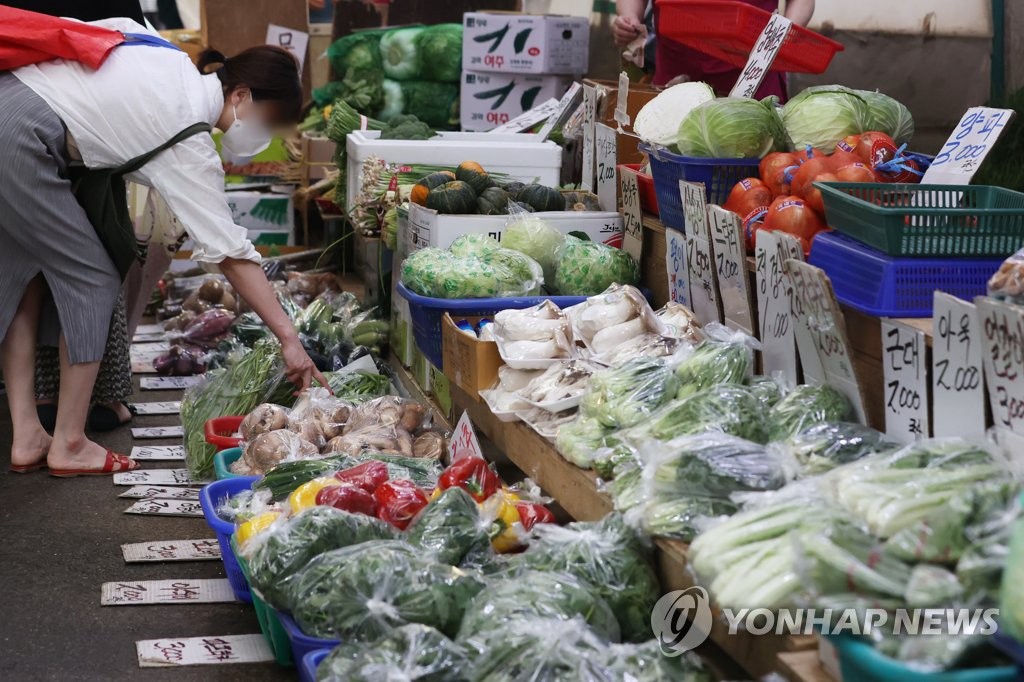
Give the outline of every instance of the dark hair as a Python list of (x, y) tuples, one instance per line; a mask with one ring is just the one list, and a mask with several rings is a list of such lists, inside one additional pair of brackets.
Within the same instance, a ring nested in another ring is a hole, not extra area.
[(290, 52), (280, 47), (265, 45), (250, 47), (229, 59), (215, 49), (206, 49), (199, 56), (197, 67), (202, 74), (216, 73), (227, 95), (239, 88), (246, 87), (250, 89), (254, 101), (268, 101), (274, 104), (279, 122), (294, 122), (299, 121), (303, 98), (303, 93), (297, 61)]

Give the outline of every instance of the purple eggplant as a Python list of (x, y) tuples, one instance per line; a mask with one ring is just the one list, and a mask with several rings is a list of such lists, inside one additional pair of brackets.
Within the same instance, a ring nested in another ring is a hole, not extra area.
[(216, 345), (227, 332), (234, 320), (234, 314), (223, 309), (211, 309), (198, 316), (186, 326), (183, 332), (183, 338), (189, 342), (208, 347)]

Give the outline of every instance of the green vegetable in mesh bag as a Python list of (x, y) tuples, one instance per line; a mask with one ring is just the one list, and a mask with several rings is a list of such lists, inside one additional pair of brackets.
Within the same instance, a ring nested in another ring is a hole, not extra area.
[(597, 452), (604, 444), (605, 437), (612, 431), (604, 426), (596, 419), (581, 416), (574, 421), (559, 427), (555, 441), (556, 449), (565, 459), (582, 468), (589, 468), (592, 464)]
[(379, 682), (383, 680), (402, 680), (408, 682), (457, 682), (468, 679), (468, 660), (463, 648), (434, 628), (417, 624), (409, 624), (397, 628), (368, 646), (363, 643), (341, 643), (321, 663), (317, 670), (316, 682)]
[(684, 398), (699, 391), (718, 384), (742, 384), (750, 372), (753, 361), (753, 353), (746, 343), (708, 339), (700, 344), (689, 357), (678, 366), (676, 373), (681, 383), (678, 393), (678, 398)]
[(868, 455), (892, 449), (893, 445), (885, 439), (884, 435), (874, 429), (857, 423), (843, 422), (816, 423), (794, 435), (782, 443), (781, 448), (794, 456), (800, 466), (801, 474), (805, 476), (823, 473), (843, 464), (857, 460)]
[(555, 267), (554, 291), (561, 295), (591, 296), (599, 294), (613, 284), (635, 285), (639, 279), (639, 266), (628, 252), (596, 242), (585, 241), (567, 234)]
[(565, 236), (542, 220), (523, 212), (517, 212), (503, 234), (503, 243), (504, 247), (518, 251), (528, 256), (540, 264), (543, 270), (545, 281), (551, 285), (556, 282), (555, 273), (560, 251), (565, 240)]
[(252, 582), (268, 603), (278, 608), (284, 607), (288, 579), (312, 560), (325, 552), (373, 540), (392, 539), (395, 531), (389, 524), (367, 515), (351, 513), (331, 507), (317, 506), (306, 510), (255, 537), (243, 550), (247, 553)]
[(483, 258), (501, 249), (501, 245), (495, 238), (483, 233), (470, 233), (459, 236), (448, 248), (448, 251), (456, 257), (474, 257)]
[(825, 385), (802, 385), (796, 387), (769, 412), (769, 438), (773, 441), (784, 440), (797, 434), (813, 425), (828, 422), (847, 421), (854, 416), (853, 408), (848, 399), (831, 386)]
[(390, 30), (384, 33), (380, 40), (381, 59), (384, 72), (387, 77), (399, 81), (417, 79), (420, 74), (422, 61), (418, 46), (418, 37), (423, 30), (420, 26)]
[(446, 490), (436, 499), (430, 502), (416, 517), (408, 527), (405, 538), (409, 543), (431, 553), (438, 562), (459, 566), (465, 556), (475, 549), (485, 549), (490, 547), (487, 530), (481, 520), (478, 507), (470, 495), (462, 488), (454, 487)]
[(454, 634), (461, 621), (465, 605), (482, 589), (482, 584), (472, 575), (451, 566), (438, 563), (407, 543), (398, 541), (375, 541), (329, 552), (314, 559), (292, 577), (288, 589), (288, 605), (293, 616), (304, 633), (316, 637), (371, 642), (404, 624), (417, 623), (431, 626), (447, 634)]
[(655, 409), (672, 398), (678, 387), (678, 383), (672, 371), (662, 359), (639, 357), (631, 360), (620, 366), (606, 369), (593, 374), (581, 400), (580, 411), (583, 416), (594, 419), (607, 428), (626, 428), (646, 419)]
[(509, 621), (534, 617), (568, 620), (576, 616), (583, 618), (589, 627), (607, 641), (618, 641), (620, 636), (618, 622), (610, 607), (593, 586), (571, 574), (528, 570), (516, 574), (494, 579), (474, 599), (467, 608), (457, 639), (463, 641), (482, 631), (500, 629)]
[(462, 64), (462, 25), (451, 23), (428, 26), (418, 35), (417, 40), (421, 61), (421, 76), (422, 80), (449, 83), (456, 83), (460, 81)]
[(459, 101), (459, 84), (418, 81), (403, 81), (401, 85), (405, 103), (405, 109), (403, 113), (415, 115), (422, 121), (435, 128), (449, 128), (458, 125), (459, 119), (458, 107)]
[(760, 158), (771, 152), (786, 150), (788, 143), (786, 131), (776, 110), (777, 98), (773, 96), (759, 101), (754, 99), (731, 97), (718, 98), (701, 104), (691, 110), (681, 122), (677, 142), (680, 152), (686, 156), (710, 158)]
[(593, 585), (598, 595), (604, 598), (618, 619), (623, 639), (627, 641), (642, 641), (650, 638), (650, 613), (660, 593), (657, 578), (652, 568), (650, 549), (636, 532), (626, 524), (620, 514), (613, 513), (596, 522), (577, 522), (562, 526), (543, 524), (536, 526), (531, 544), (524, 553), (516, 556), (514, 565), (538, 570), (567, 572)]

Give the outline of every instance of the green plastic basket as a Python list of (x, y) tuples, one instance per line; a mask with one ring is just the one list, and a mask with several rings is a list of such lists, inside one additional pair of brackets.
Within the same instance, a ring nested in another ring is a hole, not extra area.
[(1024, 193), (991, 186), (860, 183), (814, 183), (822, 192), (828, 224), (834, 229), (892, 256), (915, 257), (1005, 257), (1024, 246)]
[(253, 605), (261, 631), (275, 657), (276, 662), (282, 666), (294, 666), (291, 644), (276, 611), (266, 603), (259, 591), (251, 586), (251, 575), (246, 559), (239, 553), (235, 539), (231, 538), (231, 547), (246, 579), (250, 584), (250, 590)]

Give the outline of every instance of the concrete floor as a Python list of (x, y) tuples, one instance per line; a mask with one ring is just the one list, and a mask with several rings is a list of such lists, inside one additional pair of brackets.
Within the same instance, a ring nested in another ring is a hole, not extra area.
[[(123, 489), (113, 486), (109, 477), (57, 479), (40, 472), (24, 475), (8, 473), (10, 424), (5, 398), (0, 397), (0, 624), (0, 681), (23, 682), (49, 680), (85, 682), (143, 680), (183, 682), (197, 680), (243, 680), (255, 682), (297, 679), (296, 671), (269, 664), (200, 666), (174, 669), (139, 669), (134, 642), (143, 639), (259, 633), (252, 606), (240, 604), (153, 605), (100, 607), (100, 589), (103, 581), (225, 577), (220, 561), (124, 564), (121, 543), (214, 537), (203, 519), (124, 515), (132, 500), (116, 498)], [(130, 453), (132, 441), (129, 429), (123, 428), (95, 439), (118, 452)], [(135, 417), (135, 426), (153, 426), (180, 423), (179, 417)], [(177, 400), (177, 392), (148, 392), (135, 398), (139, 401)], [(147, 462), (145, 468), (174, 468), (182, 465), (170, 462)], [(174, 441), (146, 441), (150, 444), (170, 444)]]

